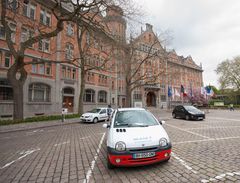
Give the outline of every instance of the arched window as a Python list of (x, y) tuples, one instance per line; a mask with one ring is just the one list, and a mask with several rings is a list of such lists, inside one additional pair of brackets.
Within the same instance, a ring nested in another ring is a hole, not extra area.
[(51, 96), (50, 98), (51, 91), (50, 86), (47, 85), (42, 83), (33, 83), (29, 85), (29, 91), (28, 89), (29, 94), (28, 92), (29, 100), (31, 102), (50, 102), (50, 100)]
[(0, 79), (0, 100), (13, 100), (13, 91), (12, 87), (7, 79), (1, 78)]
[(101, 103), (107, 103), (107, 92), (105, 91), (99, 91), (98, 94), (98, 102)]
[(84, 98), (84, 102), (93, 102), (91, 103), (95, 102), (95, 98), (94, 100), (95, 96), (95, 91), (91, 89), (86, 89), (85, 91)]

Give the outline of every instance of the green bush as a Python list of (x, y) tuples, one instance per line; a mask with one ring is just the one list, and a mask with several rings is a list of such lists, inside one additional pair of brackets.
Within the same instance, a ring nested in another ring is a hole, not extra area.
[[(5, 120), (0, 120), (0, 126), (3, 125), (17, 124), (22, 123), (27, 123), (36, 122), (45, 121), (60, 120), (62, 119), (62, 115), (52, 115), (50, 116), (44, 116), (30, 117), (26, 118), (23, 120), (13, 120), (9, 119)], [(65, 119), (77, 118), (81, 116), (78, 114), (67, 114), (69, 115), (65, 115)]]

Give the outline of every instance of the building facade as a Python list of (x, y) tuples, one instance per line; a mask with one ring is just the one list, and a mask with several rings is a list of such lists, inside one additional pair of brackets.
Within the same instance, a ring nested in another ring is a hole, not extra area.
[[(57, 36), (49, 39), (44, 39), (26, 49), (25, 56), (25, 62), (31, 62), (35, 63), (24, 66), (29, 74), (24, 85), (24, 117), (41, 115), (60, 114), (63, 108), (67, 108), (70, 113), (77, 113), (81, 79), (80, 78), (80, 68), (66, 62), (53, 64), (48, 62), (38, 64), (37, 62), (41, 60), (60, 61), (79, 57), (79, 53), (77, 43), (77, 25), (71, 22), (64, 22), (64, 30), (60, 32)], [(186, 58), (180, 57), (173, 50), (164, 55), (145, 64), (141, 72), (154, 72), (161, 69), (162, 74), (159, 78), (159, 82), (153, 85), (147, 84), (141, 87), (135, 89), (132, 93), (132, 106), (140, 102), (142, 106), (149, 106), (158, 107), (165, 106), (168, 98), (167, 93), (167, 87), (170, 86), (177, 89), (182, 85), (194, 89), (202, 86), (202, 68), (196, 65), (190, 56)], [(123, 64), (124, 52), (118, 49), (118, 56), (113, 57), (108, 63), (113, 66), (105, 71), (93, 70), (86, 73), (85, 81), (86, 81), (84, 96), (84, 110), (86, 111), (95, 107), (106, 106), (110, 104), (114, 107), (126, 107), (126, 98), (124, 70)], [(39, 30), (50, 30), (56, 28), (56, 20), (51, 11), (48, 1), (28, 0), (30, 1), (19, 0), (21, 6), (18, 7), (16, 12), (17, 16), (10, 16), (7, 20), (12, 31), (11, 38), (16, 48), (30, 37), (36, 35)], [(7, 71), (14, 62), (14, 58), (10, 52), (6, 40), (6, 35), (4, 27), (0, 24), (0, 118), (11, 117), (13, 112), (13, 93), (12, 88), (7, 78)], [(110, 34), (119, 41), (126, 44), (126, 22), (124, 18), (122, 9), (116, 6), (112, 6), (107, 9), (105, 16), (99, 14), (99, 17), (105, 24)], [(139, 55), (148, 53), (148, 46), (152, 41), (155, 35), (150, 24), (146, 24), (146, 30), (142, 32), (134, 41), (139, 47), (138, 52)], [(102, 53), (97, 56), (89, 57), (89, 62), (97, 65), (102, 62)], [(164, 51), (159, 41), (154, 48), (155, 51)], [(93, 49), (99, 48), (99, 42), (93, 38), (94, 42)], [(85, 39), (88, 40), (88, 35), (85, 35)], [(175, 100), (180, 100), (176, 96)]]

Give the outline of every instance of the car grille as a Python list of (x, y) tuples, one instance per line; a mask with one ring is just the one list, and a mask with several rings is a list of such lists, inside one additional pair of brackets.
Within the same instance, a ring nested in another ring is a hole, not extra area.
[(154, 151), (158, 149), (158, 147), (148, 147), (144, 148), (140, 148), (134, 149), (129, 149), (130, 152), (134, 152), (147, 151)]

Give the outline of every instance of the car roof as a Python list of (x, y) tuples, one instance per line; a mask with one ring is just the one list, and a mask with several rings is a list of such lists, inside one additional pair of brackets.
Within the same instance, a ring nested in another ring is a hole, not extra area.
[(143, 108), (139, 108), (135, 107), (137, 108), (119, 108), (116, 110), (121, 111), (134, 111), (138, 110), (142, 111), (146, 110)]

